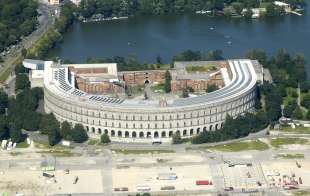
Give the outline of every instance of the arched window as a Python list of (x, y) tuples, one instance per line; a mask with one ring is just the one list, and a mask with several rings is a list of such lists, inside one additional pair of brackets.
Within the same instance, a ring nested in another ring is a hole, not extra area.
[(186, 136), (187, 134), (187, 130), (183, 130), (183, 136)]
[(158, 138), (159, 136), (158, 132), (156, 132), (158, 131), (154, 132), (154, 138)]
[(113, 130), (111, 130), (111, 136), (114, 137), (115, 135), (115, 131)]
[(96, 128), (92, 127), (92, 133), (95, 133), (95, 129)]
[(166, 137), (166, 132), (164, 131), (162, 132), (161, 133), (161, 137), (164, 137), (162, 138)]
[(125, 131), (125, 137), (128, 138), (129, 136), (129, 132), (127, 131)]
[(194, 131), (193, 129), (190, 129), (190, 136), (192, 136)]
[(147, 138), (150, 138), (152, 136), (151, 133), (152, 132), (147, 132)]
[(137, 137), (135, 130), (133, 133), (132, 131), (132, 137), (135, 138)]
[(140, 132), (139, 135), (140, 138), (143, 138), (144, 137), (144, 133), (142, 132)]
[(118, 135), (116, 136), (121, 137), (122, 137), (122, 132), (120, 131), (118, 131)]
[(98, 134), (102, 134), (102, 131), (99, 127), (98, 130)]
[(198, 129), (196, 130), (198, 135), (200, 132), (200, 128), (196, 128)]
[(108, 134), (108, 130), (106, 128), (104, 131), (105, 134)]
[(173, 135), (173, 131), (169, 131), (169, 137), (172, 137)]

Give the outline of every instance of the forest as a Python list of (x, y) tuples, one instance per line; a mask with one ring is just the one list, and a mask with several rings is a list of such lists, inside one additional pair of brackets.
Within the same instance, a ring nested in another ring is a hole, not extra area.
[(4, 50), (7, 47), (20, 41), (22, 37), (28, 35), (35, 30), (38, 23), (37, 19), (38, 13), (37, 14), (38, 3), (33, 0), (0, 0), (0, 52)]

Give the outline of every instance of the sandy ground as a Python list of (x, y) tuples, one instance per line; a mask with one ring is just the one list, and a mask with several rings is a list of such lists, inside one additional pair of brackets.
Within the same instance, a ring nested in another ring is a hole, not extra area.
[[(1, 179), (0, 182), (0, 193), (2, 194), (6, 191), (9, 195), (13, 195), (17, 192), (22, 193), (26, 196), (40, 196), (54, 194), (77, 193), (101, 193), (103, 190), (101, 172), (98, 170), (79, 170), (71, 171), (70, 174), (66, 174), (61, 170), (54, 172), (49, 172), (55, 174), (56, 177), (51, 179), (42, 176), (42, 171), (20, 170), (8, 170), (0, 174)], [(79, 177), (77, 184), (73, 184), (75, 176)], [(54, 180), (54, 179), (56, 180), (56, 184)]]
[[(208, 165), (193, 165), (191, 166), (174, 166), (171, 171), (169, 167), (153, 167), (149, 168), (141, 167), (133, 167), (118, 169), (114, 167), (112, 171), (113, 175), (113, 188), (127, 187), (131, 193), (137, 191), (137, 186), (150, 186), (152, 191), (160, 191), (161, 186), (175, 186), (175, 190), (211, 190), (215, 186), (211, 185), (198, 186), (195, 184), (196, 180), (212, 180), (210, 169)], [(179, 177), (175, 180), (160, 180), (156, 179), (159, 173), (172, 173), (177, 173), (175, 174)]]

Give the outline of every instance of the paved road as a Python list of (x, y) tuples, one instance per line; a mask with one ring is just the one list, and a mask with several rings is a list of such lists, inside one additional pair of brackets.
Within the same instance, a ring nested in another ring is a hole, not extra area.
[(9, 54), (4, 57), (3, 58), (4, 62), (0, 64), (0, 75), (5, 74), (6, 70), (10, 69), (13, 70), (14, 62), (21, 56), (21, 52), (22, 48), (29, 49), (53, 24), (54, 22), (54, 18), (52, 14), (53, 13), (55, 8), (54, 7), (50, 7), (44, 4), (39, 4), (39, 7), (38, 12), (40, 15), (38, 19), (39, 23), (39, 25), (36, 31), (35, 31), (25, 38), (17, 45), (16, 49), (12, 49), (10, 54)]

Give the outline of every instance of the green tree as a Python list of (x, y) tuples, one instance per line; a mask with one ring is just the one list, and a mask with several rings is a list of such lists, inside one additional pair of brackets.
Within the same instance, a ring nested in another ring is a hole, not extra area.
[(266, 52), (262, 49), (253, 49), (255, 50), (248, 51), (245, 56), (247, 56), (245, 57), (253, 60), (257, 60), (264, 66), (268, 65), (267, 64), (267, 57)]
[(4, 114), (5, 112), (5, 110), (8, 106), (8, 96), (4, 91), (0, 90), (0, 114)]
[(182, 140), (179, 132), (177, 132), (173, 134), (172, 139), (172, 143), (175, 144), (181, 144), (182, 142)]
[(50, 146), (53, 146), (60, 142), (61, 138), (60, 134), (58, 129), (53, 129), (49, 131), (47, 135), (48, 135), (48, 141)]
[(207, 84), (207, 88), (206, 92), (209, 93), (215, 91), (219, 89), (215, 84)]
[(30, 82), (28, 76), (24, 74), (20, 74), (16, 76), (15, 91), (29, 89), (30, 87)]
[(41, 133), (43, 134), (47, 134), (51, 131), (55, 130), (59, 130), (60, 124), (59, 126), (59, 122), (56, 119), (53, 114), (44, 114), (46, 115), (42, 115), (40, 122), (39, 128)]
[(11, 128), (10, 129), (10, 137), (13, 143), (17, 143), (21, 142), (23, 138), (22, 134), (21, 129), (13, 124)]
[(171, 80), (172, 80), (170, 72), (167, 70), (165, 74), (165, 82), (164, 89), (165, 87), (165, 92), (168, 93), (171, 91)]
[(60, 135), (63, 139), (71, 141), (69, 140), (72, 140), (72, 134), (71, 136), (72, 131), (71, 124), (69, 122), (65, 121), (61, 123)]
[(100, 139), (101, 143), (106, 144), (111, 142), (110, 138), (109, 138), (108, 134), (104, 133), (105, 134), (102, 134)]
[(72, 140), (78, 143), (82, 143), (88, 140), (88, 136), (85, 130), (81, 124), (76, 124), (72, 131)]
[(8, 137), (9, 132), (7, 131), (9, 131), (7, 125), (7, 120), (5, 116), (4, 115), (0, 115), (0, 140), (4, 139), (4, 138)]
[(292, 114), (292, 118), (297, 119), (302, 119), (303, 118), (303, 114), (301, 109), (298, 105), (293, 112)]
[(185, 98), (189, 97), (189, 90), (186, 88), (185, 87), (182, 91), (182, 97)]

